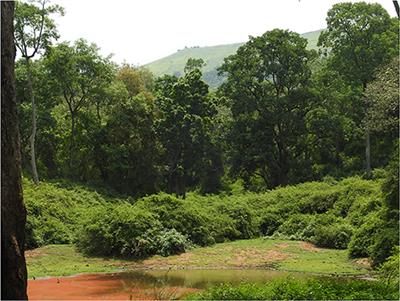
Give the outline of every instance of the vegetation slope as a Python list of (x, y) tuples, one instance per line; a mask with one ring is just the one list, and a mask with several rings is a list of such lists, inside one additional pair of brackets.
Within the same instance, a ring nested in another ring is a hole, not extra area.
[[(314, 243), (318, 246), (340, 249), (348, 248), (351, 257), (370, 257), (378, 263), (381, 253), (392, 251), (380, 248), (379, 237), (389, 238), (397, 233), (395, 227), (388, 235), (385, 225), (384, 208), (380, 189), (381, 179), (365, 180), (358, 177), (352, 177), (340, 181), (328, 180), (321, 182), (312, 182), (280, 188), (260, 193), (244, 192), (239, 182), (231, 186), (231, 190), (219, 195), (203, 195), (193, 192), (189, 193), (185, 199), (178, 199), (173, 195), (161, 193), (142, 198), (137, 200), (120, 196), (115, 196), (76, 184), (65, 182), (42, 183), (36, 187), (30, 180), (24, 179), (24, 187), (25, 199), (28, 212), (27, 231), (27, 247), (32, 248), (49, 244), (75, 243), (82, 252), (92, 255), (106, 255), (142, 258), (156, 254), (166, 256), (182, 253), (194, 246), (207, 246), (222, 242), (268, 236), (281, 239), (302, 240)], [(384, 229), (386, 234), (382, 235)]]

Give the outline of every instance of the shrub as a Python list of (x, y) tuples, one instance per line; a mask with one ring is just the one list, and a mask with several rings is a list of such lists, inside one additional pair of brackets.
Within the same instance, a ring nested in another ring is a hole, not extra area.
[(263, 214), (261, 218), (260, 225), (260, 230), (261, 234), (265, 235), (270, 236), (277, 230), (282, 223), (282, 218), (277, 214), (268, 212), (264, 214)]
[(174, 229), (164, 230), (159, 233), (155, 238), (155, 247), (157, 254), (164, 256), (168, 256), (176, 254), (184, 253), (191, 245), (187, 237), (183, 235)]
[(258, 234), (258, 228), (254, 218), (254, 214), (252, 210), (243, 205), (232, 205), (234, 206), (224, 208), (225, 213), (233, 220), (234, 228), (233, 236), (227, 238), (232, 239), (248, 239)]
[(82, 221), (80, 232), (77, 242), (78, 249), (90, 254), (115, 255), (120, 255), (138, 257), (143, 257), (154, 254), (154, 244), (152, 236), (148, 231), (156, 231), (161, 229), (161, 225), (156, 216), (149, 212), (136, 208), (128, 203), (124, 203), (116, 206), (106, 206), (92, 211), (85, 220)]
[(370, 214), (366, 219), (365, 223), (360, 226), (354, 233), (350, 241), (348, 246), (349, 250), (349, 255), (352, 257), (366, 257), (370, 256), (370, 249), (374, 242), (374, 238), (376, 231), (383, 226), (383, 222), (378, 215), (374, 214), (374, 215)]
[(322, 247), (326, 247), (340, 249), (346, 249), (349, 243), (352, 233), (352, 229), (350, 225), (343, 223), (339, 224), (335, 224), (327, 226), (322, 226), (315, 229), (315, 233), (312, 241), (318, 246)]
[(309, 225), (313, 221), (314, 217), (313, 215), (303, 214), (295, 214), (285, 221), (278, 229), (275, 233), (275, 234), (285, 236), (290, 236), (294, 239), (303, 239), (302, 233), (304, 229), (306, 229)]
[(324, 213), (331, 209), (335, 203), (339, 198), (340, 190), (336, 188), (337, 189), (330, 189), (326, 191), (318, 191), (314, 193), (303, 199), (300, 203), (299, 209), (301, 213), (307, 214), (317, 214)]
[(394, 288), (399, 288), (399, 284), (400, 278), (399, 279), (400, 271), (400, 247), (398, 246), (397, 246), (392, 249), (392, 255), (380, 266), (379, 271), (379, 276), (381, 280), (381, 281), (386, 282), (388, 286), (389, 285), (396, 287)]
[(390, 223), (386, 224), (380, 229), (376, 232), (373, 238), (374, 242), (370, 249), (370, 256), (372, 260), (374, 266), (382, 264), (392, 253), (393, 247), (399, 245), (399, 233), (398, 220), (394, 223)]

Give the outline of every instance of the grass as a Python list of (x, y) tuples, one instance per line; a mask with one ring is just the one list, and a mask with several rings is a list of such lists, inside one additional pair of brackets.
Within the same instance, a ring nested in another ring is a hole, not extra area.
[(297, 241), (264, 239), (259, 237), (258, 239), (242, 240), (217, 244), (209, 247), (193, 249), (189, 252), (167, 257), (156, 256), (143, 260), (129, 260), (95, 257), (87, 257), (76, 251), (73, 245), (50, 245), (27, 252), (28, 277), (59, 276), (75, 275), (79, 273), (114, 272), (120, 270), (141, 269), (236, 269), (273, 268), (277, 270), (310, 273), (316, 273), (326, 275), (364, 275), (369, 273), (369, 268), (348, 259), (346, 250), (337, 250), (316, 248), (310, 244)]
[(387, 286), (383, 283), (379, 281), (372, 281), (348, 279), (320, 278), (297, 279), (290, 277), (280, 279), (274, 279), (263, 284), (255, 283), (242, 283), (238, 285), (225, 284), (209, 288), (205, 291), (185, 296), (189, 300), (399, 300), (399, 290), (394, 286)]
[(122, 265), (127, 264), (126, 260), (108, 258), (92, 257), (87, 257), (77, 251), (73, 245), (49, 245), (30, 251), (26, 251), (26, 257), (28, 272), (28, 276), (30, 279), (39, 277), (52, 276), (67, 276), (82, 273), (89, 273), (112, 272), (118, 271)]

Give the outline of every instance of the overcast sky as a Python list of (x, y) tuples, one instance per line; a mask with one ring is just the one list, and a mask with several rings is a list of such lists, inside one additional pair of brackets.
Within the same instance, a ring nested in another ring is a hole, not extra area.
[[(101, 49), (103, 55), (114, 54), (113, 60), (119, 63), (125, 61), (132, 64), (145, 64), (171, 54), (184, 47), (199, 46), (209, 46), (247, 41), (249, 35), (256, 36), (274, 28), (288, 29), (300, 33), (326, 28), (325, 20), (327, 12), (332, 5), (342, 1), (327, 0), (188, 0), (53, 0), (52, 3), (58, 3), (66, 9), (65, 17), (55, 17), (62, 40), (73, 41), (81, 37), (97, 44)], [(391, 16), (396, 16), (392, 0), (367, 1), (365, 2), (377, 2), (384, 6)]]

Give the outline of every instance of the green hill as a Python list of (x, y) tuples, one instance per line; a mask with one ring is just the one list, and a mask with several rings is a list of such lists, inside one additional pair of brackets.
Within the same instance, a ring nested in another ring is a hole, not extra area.
[[(230, 44), (202, 47), (193, 47), (180, 50), (173, 54), (150, 63), (144, 66), (151, 70), (156, 76), (167, 74), (180, 76), (183, 72), (184, 66), (189, 58), (202, 58), (207, 64), (203, 69), (203, 78), (213, 89), (221, 84), (223, 77), (217, 75), (217, 69), (222, 63), (224, 58), (236, 52), (236, 50), (244, 43), (236, 43), (234, 44)], [(302, 34), (303, 37), (308, 39), (308, 48), (316, 50), (318, 38), (322, 30), (318, 30)]]

